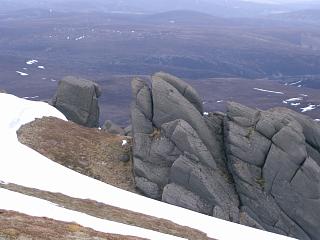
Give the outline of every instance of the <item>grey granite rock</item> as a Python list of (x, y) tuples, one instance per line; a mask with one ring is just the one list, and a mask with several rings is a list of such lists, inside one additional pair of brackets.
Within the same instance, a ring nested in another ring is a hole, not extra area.
[(201, 114), (203, 113), (203, 109), (202, 100), (198, 94), (193, 87), (182, 80), (174, 76), (167, 73), (162, 72), (158, 72), (153, 76), (153, 80), (161, 79), (167, 82), (179, 91), (181, 95), (193, 105)]
[(214, 160), (223, 168), (225, 163), (222, 156), (220, 146), (218, 141), (214, 136), (210, 134), (210, 130), (205, 121), (201, 113), (172, 85), (158, 77), (153, 79), (152, 84), (153, 110), (153, 123), (157, 128), (161, 128), (162, 124), (181, 119), (188, 123), (197, 133), (199, 137), (206, 147), (210, 152)]
[(98, 127), (99, 123), (99, 113), (98, 99), (101, 94), (101, 90), (99, 86), (95, 83), (91, 81), (83, 79), (72, 77), (66, 77), (59, 82), (58, 88), (56, 93), (52, 100), (52, 105), (62, 112), (68, 119), (77, 123), (84, 126), (91, 127)]
[(238, 104), (230, 103), (225, 120), (225, 141), (230, 172), (233, 176), (242, 207), (251, 210), (246, 212), (246, 218), (252, 218), (266, 230), (302, 239), (319, 239), (319, 228), (315, 226), (320, 222), (320, 187), (319, 180), (320, 176), (319, 159), (315, 160), (311, 158), (320, 156), (317, 139), (319, 127), (303, 115), (284, 109), (274, 109), (267, 111), (251, 110), (244, 106)]
[(249, 108), (237, 103), (227, 103), (227, 113), (210, 113), (203, 116), (200, 98), (193, 88), (178, 78), (164, 73), (158, 73), (153, 76), (151, 88), (140, 80), (135, 80), (133, 86), (134, 100), (132, 112), (134, 147), (133, 166), (138, 188), (146, 195), (176, 205), (233, 222), (301, 239), (320, 239), (320, 167), (320, 125), (307, 117), (287, 109), (277, 108), (266, 111)]
[(182, 207), (208, 215), (211, 214), (212, 210), (212, 204), (209, 203), (202, 199), (197, 195), (190, 191), (189, 191), (183, 187), (173, 183), (166, 185), (163, 191), (162, 197), (162, 201), (163, 201), (170, 204)]
[(161, 191), (157, 184), (154, 183), (145, 178), (141, 177), (135, 177), (135, 181), (136, 187), (146, 196), (155, 199), (161, 199)]

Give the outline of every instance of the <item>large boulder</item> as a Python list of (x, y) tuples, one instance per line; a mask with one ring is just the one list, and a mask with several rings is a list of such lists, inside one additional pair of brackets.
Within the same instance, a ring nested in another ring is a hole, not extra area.
[(72, 77), (66, 77), (59, 82), (57, 91), (52, 100), (52, 105), (62, 112), (67, 118), (67, 119), (84, 126), (89, 127), (99, 127), (99, 113), (98, 98), (100, 97), (101, 93), (100, 87), (95, 83), (91, 81), (83, 79)]

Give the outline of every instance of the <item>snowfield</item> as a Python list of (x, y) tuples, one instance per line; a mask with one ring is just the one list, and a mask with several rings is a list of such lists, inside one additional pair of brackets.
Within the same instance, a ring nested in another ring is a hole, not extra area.
[[(30, 101), (25, 99), (18, 98), (12, 95), (0, 93), (0, 144), (1, 148), (0, 165), (0, 181), (6, 183), (12, 183), (23, 186), (51, 192), (58, 192), (74, 198), (89, 199), (117, 207), (153, 216), (170, 220), (178, 224), (197, 229), (206, 233), (210, 237), (222, 240), (226, 239), (265, 240), (291, 239), (287, 237), (243, 226), (211, 217), (144, 197), (136, 194), (125, 191), (75, 172), (56, 163), (41, 155), (37, 152), (20, 143), (17, 139), (16, 132), (21, 125), (43, 116), (52, 116), (67, 120), (60, 112), (46, 103)], [(66, 221), (73, 221), (84, 226), (103, 232), (131, 235), (153, 239), (182, 239), (176, 237), (165, 235), (145, 229), (129, 226), (100, 219), (81, 213), (61, 208), (47, 201), (30, 197), (0, 188), (0, 209), (12, 210), (34, 216), (45, 217)]]
[(161, 240), (166, 239), (171, 240), (180, 240), (185, 238), (181, 238), (153, 231), (123, 224), (98, 218), (82, 213), (66, 209), (59, 207), (54, 204), (50, 202), (18, 193), (14, 192), (4, 189), (0, 189), (1, 202), (1, 206), (0, 208), (10, 210), (27, 214), (31, 216), (40, 217), (45, 216), (57, 220), (69, 222), (75, 222), (83, 226), (89, 227), (97, 231), (109, 233), (114, 234), (122, 234), (131, 236), (146, 237), (153, 239)]

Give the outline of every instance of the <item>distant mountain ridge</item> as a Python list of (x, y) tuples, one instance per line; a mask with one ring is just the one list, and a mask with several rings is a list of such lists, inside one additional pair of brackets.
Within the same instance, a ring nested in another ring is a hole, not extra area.
[(305, 9), (311, 6), (320, 8), (320, 5), (313, 3), (315, 2), (300, 4), (276, 4), (252, 2), (239, 0), (219, 1), (221, 0), (178, 0), (174, 1), (166, 0), (157, 0), (151, 2), (147, 0), (124, 1), (114, 0), (96, 0), (92, 1), (78, 0), (61, 1), (63, 0), (44, 0), (40, 2), (35, 0), (26, 1), (22, 2), (18, 0), (3, 0), (1, 3), (1, 7), (0, 12), (3, 12), (28, 8), (35, 8), (52, 9), (56, 11), (78, 11), (82, 12), (95, 11), (99, 11), (110, 12), (114, 11), (118, 12), (145, 13), (153, 13), (166, 11), (183, 10), (193, 10), (213, 14), (211, 15), (226, 17), (251, 17), (265, 15), (273, 12), (290, 11)]
[(305, 10), (295, 11), (291, 12), (276, 14), (273, 15), (274, 18), (283, 20), (296, 21), (304, 22), (309, 23), (316, 23), (320, 24), (320, 9), (307, 9)]

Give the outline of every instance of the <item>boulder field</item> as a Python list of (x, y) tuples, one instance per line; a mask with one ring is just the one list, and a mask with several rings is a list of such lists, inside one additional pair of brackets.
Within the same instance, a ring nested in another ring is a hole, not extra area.
[(254, 109), (232, 102), (228, 103), (226, 113), (215, 112), (211, 113), (204, 113), (201, 98), (192, 87), (180, 79), (168, 74), (160, 72), (152, 76), (151, 85), (137, 78), (132, 81), (132, 90), (134, 98), (131, 109), (133, 141), (133, 167), (136, 187), (146, 196), (209, 215), (230, 221), (301, 239), (320, 239), (320, 125), (308, 117), (284, 108), (276, 108), (265, 111)]

